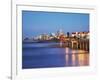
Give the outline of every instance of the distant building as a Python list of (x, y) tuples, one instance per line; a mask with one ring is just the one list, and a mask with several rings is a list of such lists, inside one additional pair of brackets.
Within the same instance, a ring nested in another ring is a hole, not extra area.
[(72, 32), (71, 37), (74, 37), (84, 39), (89, 39), (89, 32)]
[(74, 32), (72, 32), (71, 37), (76, 37), (76, 33)]
[(40, 36), (40, 40), (49, 40), (49, 35), (45, 34), (43, 34)]
[(59, 39), (60, 36), (65, 34), (63, 33), (62, 29), (61, 29), (57, 31), (57, 38)]
[(24, 37), (24, 41), (30, 40), (29, 39), (27, 36), (25, 39)]

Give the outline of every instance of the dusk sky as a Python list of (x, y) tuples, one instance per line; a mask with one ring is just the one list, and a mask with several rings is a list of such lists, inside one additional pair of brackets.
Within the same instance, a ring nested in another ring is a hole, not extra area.
[(64, 33), (71, 32), (76, 32), (85, 31), (89, 31), (89, 14), (77, 13), (69, 13), (65, 12), (67, 13), (59, 12), (48, 12), (32, 11), (22, 11), (22, 23), (23, 31), (23, 35), (24, 39), (26, 37), (31, 37), (39, 35), (44, 33), (48, 34), (52, 33), (56, 33), (59, 29), (62, 29)]

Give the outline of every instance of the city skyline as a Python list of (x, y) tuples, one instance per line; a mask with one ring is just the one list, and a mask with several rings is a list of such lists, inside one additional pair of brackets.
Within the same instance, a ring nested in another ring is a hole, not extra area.
[(42, 12), (38, 11), (22, 11), (22, 21), (23, 31), (23, 35), (24, 39), (26, 37), (31, 37), (36, 36), (42, 34), (48, 34), (57, 32), (57, 30), (62, 29), (64, 33), (71, 32), (69, 33), (74, 32), (78, 32), (89, 31), (89, 14), (83, 13), (85, 14), (81, 13), (72, 13), (56, 12), (46, 12), (40, 11)]

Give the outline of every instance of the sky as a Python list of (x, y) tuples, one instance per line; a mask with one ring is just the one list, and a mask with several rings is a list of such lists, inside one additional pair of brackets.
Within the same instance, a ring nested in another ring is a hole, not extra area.
[(65, 12), (67, 13), (61, 12), (51, 12), (35, 11), (22, 11), (22, 25), (23, 35), (24, 39), (26, 37), (32, 37), (37, 36), (41, 34), (42, 34), (46, 33), (44, 34), (56, 33), (58, 30), (63, 29), (61, 30), (65, 33), (69, 32), (71, 32), (69, 33), (74, 32), (89, 31), (89, 14), (87, 13), (69, 13)]

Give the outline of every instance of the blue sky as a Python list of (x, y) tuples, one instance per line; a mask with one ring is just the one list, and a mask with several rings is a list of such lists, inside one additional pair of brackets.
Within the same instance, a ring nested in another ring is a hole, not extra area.
[(46, 12), (40, 11), (42, 12), (38, 11), (22, 11), (22, 21), (23, 33), (23, 37), (31, 37), (39, 35), (44, 33), (48, 34), (52, 33), (56, 33), (59, 29), (62, 29), (64, 33), (70, 32), (74, 32), (78, 31), (76, 32), (85, 31), (89, 31), (89, 14), (83, 13), (71, 13), (55, 12)]

